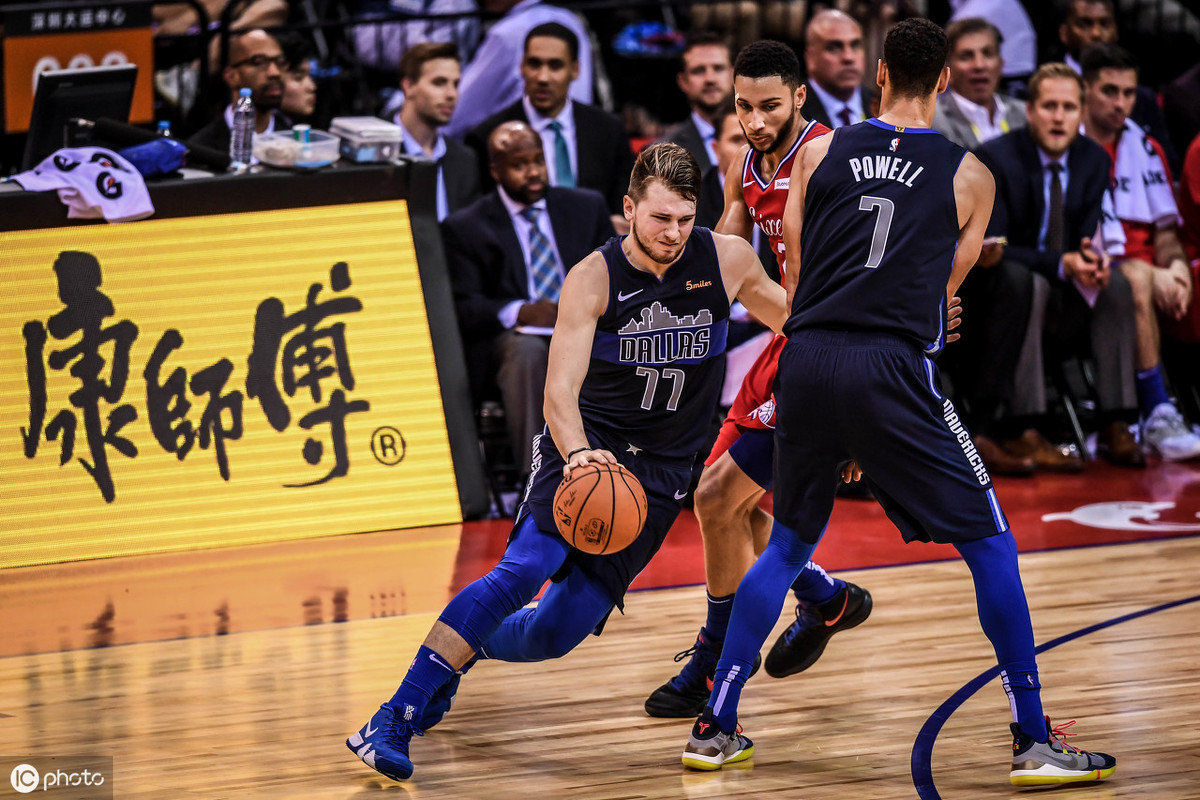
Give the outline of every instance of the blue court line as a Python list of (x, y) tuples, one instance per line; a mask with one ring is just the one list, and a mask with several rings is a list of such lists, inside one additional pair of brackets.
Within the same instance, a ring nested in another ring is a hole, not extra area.
[[(1001, 673), (998, 665), (982, 673), (964, 685), (946, 700), (926, 721), (917, 736), (912, 751), (910, 768), (915, 788), (920, 800), (942, 800), (933, 782), (931, 762), (932, 750), (938, 734), (947, 720), (967, 699)], [(1058, 646), (1095, 632), (1145, 616), (1200, 601), (1200, 594), (1191, 597), (1166, 603), (1089, 626), (1047, 642), (1035, 648), (1035, 653), (1039, 654)]]

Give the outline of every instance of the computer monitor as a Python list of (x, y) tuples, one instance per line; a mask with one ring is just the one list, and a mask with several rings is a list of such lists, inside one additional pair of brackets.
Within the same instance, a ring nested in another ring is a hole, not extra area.
[(138, 67), (132, 64), (42, 72), (38, 78), (21, 170), (29, 170), (57, 149), (82, 143), (71, 139), (69, 123), (74, 118), (106, 118), (128, 123)]

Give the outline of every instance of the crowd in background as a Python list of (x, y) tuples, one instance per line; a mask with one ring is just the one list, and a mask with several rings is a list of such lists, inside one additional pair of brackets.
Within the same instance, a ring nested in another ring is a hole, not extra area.
[[(1090, 451), (1124, 467), (1144, 467), (1147, 456), (1171, 460), (1200, 459), (1200, 436), (1193, 427), (1200, 306), (1195, 301), (1200, 244), (1200, 63), (1175, 63), (1199, 53), (1200, 21), (1167, 0), (1159, 4), (1182, 20), (1170, 33), (1192, 44), (1167, 55), (1119, 45), (1149, 41), (1145, 30), (1121, 31), (1122, 6), (1109, 0), (905, 2), (637, 4), (578, 10), (537, 0), (374, 0), (333, 4), (354, 18), (339, 30), (311, 23), (311, 5), (268, 0), (231, 4), (210, 0), (209, 13), (235, 25), (225, 47), (212, 46), (217, 109), (187, 109), (188, 92), (171, 93), (165, 112), (203, 122), (191, 141), (227, 148), (233, 94), (251, 88), (261, 133), (305, 122), (324, 128), (335, 114), (375, 114), (401, 127), (404, 154), (439, 163), (436, 199), (475, 403), (505, 410), (517, 476), (529, 474), (530, 438), (540, 427), (547, 348), (565, 270), (614, 233), (628, 231), (621, 203), (635, 151), (657, 137), (678, 141), (695, 155), (706, 175), (698, 210), (701, 224), (718, 223), (724, 177), (746, 142), (732, 99), (732, 64), (738, 48), (757, 37), (781, 39), (795, 48), (807, 73), (804, 115), (835, 129), (871, 118), (878, 103), (874, 64), (889, 25), (920, 12), (946, 25), (951, 44), (951, 88), (939, 99), (934, 128), (979, 156), (997, 179), (997, 200), (983, 256), (961, 290), (966, 315), (962, 341), (946, 350), (939, 366), (990, 470), (1002, 475), (1081, 471)], [(1091, 441), (1063, 423), (1059, 397), (1085, 408)], [(160, 16), (161, 33), (178, 37), (189, 28), (183, 11)], [(753, 320), (743, 318), (746, 341), (756, 332)]]

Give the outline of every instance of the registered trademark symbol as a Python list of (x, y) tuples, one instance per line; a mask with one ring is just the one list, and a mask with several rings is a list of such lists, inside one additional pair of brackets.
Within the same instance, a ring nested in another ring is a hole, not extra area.
[(406, 442), (398, 429), (388, 426), (383, 426), (378, 428), (373, 432), (371, 442), (371, 451), (378, 462), (387, 466), (393, 466), (399, 463), (404, 459), (406, 451)]

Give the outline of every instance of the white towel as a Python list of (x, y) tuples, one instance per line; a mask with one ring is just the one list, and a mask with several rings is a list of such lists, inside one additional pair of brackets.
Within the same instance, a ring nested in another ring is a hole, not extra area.
[(143, 219), (155, 212), (142, 176), (132, 164), (112, 151), (101, 148), (84, 147), (59, 149), (32, 170), (14, 175), (10, 179), (29, 191), (57, 190), (61, 201), (68, 207), (68, 218), (103, 218), (113, 223)]
[(1152, 224), (1182, 224), (1166, 169), (1156, 150), (1144, 131), (1133, 120), (1126, 119), (1126, 128), (1117, 145), (1113, 192), (1115, 215), (1122, 221)]

